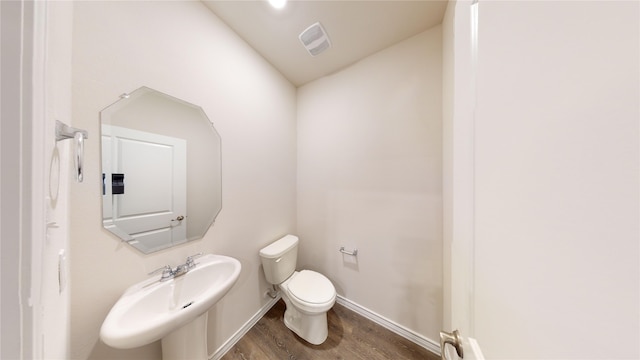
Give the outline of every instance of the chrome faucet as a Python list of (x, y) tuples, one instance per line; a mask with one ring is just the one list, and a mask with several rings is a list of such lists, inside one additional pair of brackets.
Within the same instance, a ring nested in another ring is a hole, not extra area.
[(161, 276), (160, 281), (165, 281), (170, 279), (174, 277), (174, 273), (171, 267), (172, 266), (166, 265), (151, 272), (147, 275), (153, 275), (161, 271), (162, 271), (162, 275)]
[(182, 265), (178, 265), (173, 271), (173, 277), (177, 277), (181, 276), (185, 274), (190, 270), (186, 264), (180, 264)]
[(196, 267), (197, 263), (193, 260), (203, 255), (199, 253), (194, 255), (188, 256), (185, 263), (177, 266), (174, 270), (170, 265), (166, 265), (149, 273), (148, 275), (153, 275), (161, 271), (163, 272), (159, 281), (166, 281), (170, 279), (184, 275), (192, 269)]
[(187, 257), (185, 265), (187, 265), (187, 266), (189, 270), (195, 268), (197, 264), (197, 263), (193, 260), (200, 257), (204, 254), (200, 253), (198, 253)]

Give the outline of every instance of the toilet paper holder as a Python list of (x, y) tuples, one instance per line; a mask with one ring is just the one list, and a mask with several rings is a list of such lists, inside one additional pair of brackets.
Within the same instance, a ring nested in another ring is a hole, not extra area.
[(352, 251), (347, 251), (344, 246), (341, 246), (339, 250), (341, 253), (352, 256), (357, 256), (358, 252), (358, 250), (354, 248)]

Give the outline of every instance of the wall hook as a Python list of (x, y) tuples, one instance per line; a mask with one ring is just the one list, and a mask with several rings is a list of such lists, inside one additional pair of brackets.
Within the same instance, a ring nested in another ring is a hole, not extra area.
[(56, 120), (56, 141), (59, 141), (67, 139), (74, 139), (75, 149), (74, 157), (75, 171), (74, 171), (77, 182), (83, 182), (84, 156), (84, 140), (88, 138), (88, 132), (85, 130), (73, 128), (65, 124), (58, 120)]

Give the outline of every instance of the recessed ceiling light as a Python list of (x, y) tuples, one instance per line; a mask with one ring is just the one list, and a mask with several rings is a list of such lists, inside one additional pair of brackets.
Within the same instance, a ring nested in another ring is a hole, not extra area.
[(288, 0), (268, 0), (269, 2), (274, 8), (279, 9), (283, 8), (286, 5), (287, 1)]

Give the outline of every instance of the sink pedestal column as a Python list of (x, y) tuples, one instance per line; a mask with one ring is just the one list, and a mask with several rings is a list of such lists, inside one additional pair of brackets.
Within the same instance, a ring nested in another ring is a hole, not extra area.
[(207, 341), (207, 324), (208, 312), (205, 313), (189, 323), (167, 335), (161, 340), (163, 360), (208, 360)]

